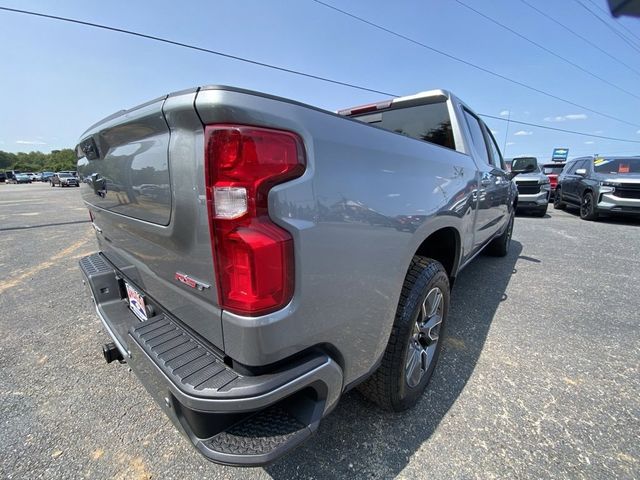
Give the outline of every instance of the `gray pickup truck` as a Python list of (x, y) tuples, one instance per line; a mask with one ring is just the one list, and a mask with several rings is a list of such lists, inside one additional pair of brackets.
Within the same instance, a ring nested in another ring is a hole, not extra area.
[(450, 289), (459, 271), (485, 248), (497, 256), (507, 255), (518, 194), (504, 163), (492, 134), (476, 114), (452, 94), (437, 90), (333, 113), (281, 98), (230, 87), (214, 86), (173, 93), (104, 119), (84, 132), (77, 148), (82, 197), (90, 212), (100, 251), (79, 261), (100, 318), (113, 341), (103, 347), (105, 360), (126, 362), (167, 415), (207, 459), (225, 465), (259, 465), (271, 462), (308, 438), (345, 392), (355, 386), (383, 408), (398, 411), (414, 405), (426, 387), (436, 364), (449, 305)]

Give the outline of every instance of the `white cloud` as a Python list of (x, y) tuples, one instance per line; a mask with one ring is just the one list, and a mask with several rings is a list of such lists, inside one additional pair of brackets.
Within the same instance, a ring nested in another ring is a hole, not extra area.
[(499, 132), (499, 131), (491, 129), (491, 132), (494, 136), (498, 134)]
[(637, 130), (636, 134), (640, 134), (640, 129), (638, 130)]
[(520, 130), (516, 132), (515, 131), (514, 136), (529, 136), (533, 135), (533, 132), (531, 131)]
[(591, 145), (595, 143), (594, 141), (585, 141), (584, 143), (587, 145)]
[[(594, 131), (594, 134), (601, 134), (605, 133), (601, 130), (596, 130), (598, 131)], [(640, 131), (639, 129), (637, 133), (640, 133)]]
[(18, 144), (23, 145), (48, 145), (46, 144), (48, 143), (37, 140), (18, 140), (14, 143)]
[(508, 116), (510, 115), (510, 111), (508, 110), (503, 110), (498, 114), (501, 116)]
[(566, 114), (568, 115), (561, 116), (545, 117), (544, 120), (548, 122), (563, 122), (569, 120), (584, 120), (588, 118), (589, 117), (585, 114)]
[(507, 146), (511, 146), (516, 144), (516, 142), (507, 142), (506, 144)]

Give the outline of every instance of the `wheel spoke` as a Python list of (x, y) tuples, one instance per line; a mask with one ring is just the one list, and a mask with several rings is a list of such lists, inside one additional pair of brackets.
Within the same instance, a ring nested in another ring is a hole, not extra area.
[(426, 296), (422, 306), (423, 322), (437, 313), (439, 309), (442, 302), (443, 297), (441, 291), (437, 288), (433, 288)]
[(409, 347), (408, 357), (406, 365), (406, 379), (409, 386), (413, 387), (419, 384), (423, 373), (422, 354), (425, 351), (420, 347), (411, 343)]
[(428, 321), (424, 323), (421, 329), (421, 333), (428, 339), (433, 342), (437, 341), (439, 336), (439, 326), (442, 322), (442, 315), (433, 315)]

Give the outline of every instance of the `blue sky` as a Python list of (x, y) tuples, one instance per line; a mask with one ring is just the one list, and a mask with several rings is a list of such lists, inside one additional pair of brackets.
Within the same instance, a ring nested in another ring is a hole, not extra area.
[[(434, 88), (450, 89), (478, 112), (505, 117), (508, 110), (514, 120), (640, 141), (640, 100), (606, 85), (493, 24), (451, 0), (416, 1), (331, 0), (327, 2), (417, 40), (566, 99), (639, 125), (632, 126), (602, 117), (527, 90), (455, 62), (349, 18), (309, 0), (286, 1), (247, 0), (134, 2), (121, 0), (107, 2), (0, 0), (0, 5), (81, 19), (156, 35), (384, 91), (404, 95)], [(106, 115), (172, 91), (205, 84), (227, 84), (283, 96), (331, 110), (381, 100), (384, 96), (276, 72), (177, 47), (91, 28), (0, 11), (0, 149), (8, 151), (49, 150), (74, 146), (83, 129)], [(614, 61), (517, 0), (463, 0), (470, 5), (581, 66), (640, 96), (640, 76)], [(548, 158), (554, 147), (570, 147), (570, 156), (585, 154), (640, 154), (640, 144), (624, 143), (565, 134), (511, 124), (507, 135), (506, 122), (487, 119), (507, 157), (525, 154)], [(623, 25), (635, 33), (636, 51), (574, 1), (528, 0), (542, 10), (597, 43), (603, 49), (640, 72), (640, 18), (606, 19), (617, 30)], [(581, 0), (592, 8), (606, 8), (605, 0)]]

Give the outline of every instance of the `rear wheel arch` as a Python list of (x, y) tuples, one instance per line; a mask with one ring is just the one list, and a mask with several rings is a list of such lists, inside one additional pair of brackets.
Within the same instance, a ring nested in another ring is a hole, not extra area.
[(456, 275), (460, 260), (461, 252), (461, 236), (459, 232), (456, 228), (450, 226), (441, 228), (431, 233), (418, 247), (414, 255), (429, 258), (436, 260), (442, 264), (452, 284)]

